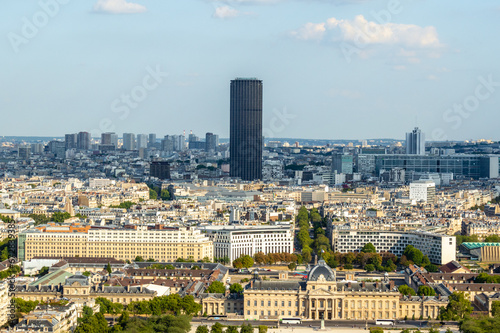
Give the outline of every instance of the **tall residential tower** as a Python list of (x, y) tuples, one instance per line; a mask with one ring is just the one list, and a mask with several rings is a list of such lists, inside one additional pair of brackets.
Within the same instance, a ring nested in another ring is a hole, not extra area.
[(425, 134), (421, 132), (421, 131), (418, 127), (414, 127), (416, 128), (411, 132), (406, 134), (406, 153), (408, 154), (425, 155)]
[(262, 179), (262, 156), (263, 142), (262, 133), (263, 99), (263, 88), (262, 81), (254, 78), (238, 78), (231, 81), (230, 92), (230, 177), (237, 177), (247, 181)]

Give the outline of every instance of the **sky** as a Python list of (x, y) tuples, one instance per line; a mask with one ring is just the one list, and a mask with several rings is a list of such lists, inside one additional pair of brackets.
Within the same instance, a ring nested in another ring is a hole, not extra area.
[(264, 135), (268, 138), (350, 139), (392, 138), (401, 139), (416, 126), (420, 127), (429, 141), (480, 139), (500, 140), (500, 67), (498, 57), (500, 53), (500, 3), (496, 0), (467, 1), (463, 0), (86, 0), (49, 0), (31, 1), (5, 0), (0, 15), (0, 136), (59, 136), (85, 130), (97, 137), (102, 132), (156, 133), (158, 137), (192, 131), (202, 137), (208, 131), (227, 138), (229, 134), (229, 81), (237, 77), (255, 77), (264, 81)]

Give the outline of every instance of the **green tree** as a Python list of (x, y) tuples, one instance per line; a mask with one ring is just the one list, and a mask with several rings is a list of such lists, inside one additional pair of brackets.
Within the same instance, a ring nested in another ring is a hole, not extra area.
[(45, 224), (51, 220), (45, 215), (41, 214), (29, 214), (28, 217), (33, 219), (35, 222), (35, 226), (42, 224)]
[(312, 253), (311, 255), (312, 250), (309, 248), (304, 248), (302, 251), (301, 255), (303, 259), (303, 262), (306, 264), (310, 263), (310, 262), (312, 259)]
[(236, 293), (241, 294), (243, 292), (243, 288), (241, 284), (237, 283), (232, 283), (230, 287), (230, 293)]
[(219, 281), (215, 281), (211, 283), (211, 284), (207, 289), (207, 293), (213, 293), (224, 294), (226, 289), (223, 283)]
[(112, 269), (110, 264), (109, 261), (106, 268), (106, 272), (107, 271), (110, 276), (112, 272)]
[(372, 264), (366, 264), (368, 265), (364, 265), (366, 266), (364, 267), (367, 272), (371, 272), (375, 270), (375, 266)]
[(376, 249), (374, 245), (371, 243), (366, 243), (361, 250), (361, 252), (366, 253), (376, 253)]
[(54, 212), (52, 215), (51, 220), (55, 222), (60, 223), (64, 222), (65, 220), (70, 218), (72, 216), (67, 212)]
[(27, 301), (21, 298), (13, 298), (14, 303), (16, 308), (18, 312), (26, 314), (34, 310), (35, 308), (39, 303), (38, 301)]
[(408, 245), (405, 249), (403, 253), (403, 255), (407, 257), (406, 258), (414, 263), (419, 266), (421, 266), (422, 262), (423, 262), (424, 256), (422, 252), (411, 245)]
[(223, 326), (219, 323), (217, 322), (213, 325), (212, 326), (210, 332), (213, 333), (222, 333), (223, 331)]
[(430, 265), (426, 265), (425, 268), (428, 272), (437, 272), (439, 271), (439, 267), (433, 264), (428, 264)]
[(487, 236), (484, 240), (484, 242), (500, 243), (500, 236), (498, 235), (491, 235)]
[(164, 189), (165, 190), (161, 190), (161, 194), (160, 195), (161, 199), (165, 201), (170, 200), (170, 194), (168, 190)]
[(85, 271), (81, 274), (87, 277), (90, 277), (92, 273), (88, 271)]
[(414, 290), (415, 289), (413, 289), (407, 285), (400, 285), (398, 289), (401, 294), (406, 295), (415, 296), (416, 294)]
[(49, 267), (45, 266), (44, 266), (40, 269), (39, 273), (39, 277), (41, 277), (47, 275), (49, 272)]
[(465, 297), (464, 293), (458, 293), (456, 292), (449, 296), (449, 302), (447, 306), (440, 309), (439, 318), (442, 320), (458, 320), (462, 319), (473, 311), (473, 308), (469, 300)]
[(420, 296), (434, 296), (436, 295), (435, 290), (431, 287), (426, 285), (422, 285), (418, 287), (417, 294)]
[(249, 323), (245, 324), (244, 324), (241, 326), (240, 333), (254, 333), (254, 330), (251, 324)]
[(494, 317), (500, 317), (500, 301), (493, 301), (492, 304), (491, 308), (491, 312)]
[(264, 325), (259, 325), (258, 328), (258, 332), (261, 333), (267, 333), (268, 331), (268, 326)]
[(198, 326), (195, 333), (209, 333), (208, 327), (204, 325), (199, 325), (201, 326)]
[(289, 264), (288, 267), (291, 271), (295, 270), (297, 266), (295, 262), (293, 262)]
[(238, 333), (238, 331), (237, 326), (227, 326), (227, 329), (226, 327), (225, 333)]
[(139, 262), (144, 262), (144, 259), (140, 256), (136, 256), (136, 259), (135, 257), (134, 261)]
[(158, 195), (156, 191), (150, 188), (149, 191), (149, 198), (153, 200), (157, 200)]
[(254, 261), (253, 258), (248, 255), (244, 255), (240, 257), (233, 261), (233, 267), (236, 268), (240, 269), (243, 268), (249, 268), (253, 266), (254, 265)]

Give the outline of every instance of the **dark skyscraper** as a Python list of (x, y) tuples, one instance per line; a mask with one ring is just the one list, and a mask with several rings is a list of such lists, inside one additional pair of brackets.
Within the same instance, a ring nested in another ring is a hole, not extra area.
[(170, 165), (168, 162), (162, 161), (153, 161), (150, 165), (150, 175), (151, 177), (155, 177), (162, 180), (169, 179), (170, 179)]
[(263, 144), (262, 139), (263, 91), (262, 81), (255, 79), (238, 78), (231, 81), (230, 94), (230, 177), (238, 177), (248, 181), (262, 179), (262, 148)]

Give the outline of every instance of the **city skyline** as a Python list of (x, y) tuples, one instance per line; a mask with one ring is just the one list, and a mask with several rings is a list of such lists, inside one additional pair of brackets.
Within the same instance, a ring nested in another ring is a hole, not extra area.
[[(500, 46), (495, 37), (500, 11), (495, 1), (470, 4), (447, 1), (389, 4), (385, 1), (194, 1), (150, 3), (142, 1), (97, 1), (69, 2), (46, 0), (39, 3), (8, 2), (0, 30), (4, 52), (0, 56), (5, 68), (0, 95), (0, 106), (4, 112), (0, 135), (62, 136), (69, 132), (90, 131), (95, 138), (104, 132), (165, 133), (180, 132), (179, 127), (199, 133), (211, 132), (219, 134), (221, 138), (229, 137), (229, 92), (226, 81), (239, 76), (258, 77), (266, 82), (263, 127), (265, 137), (299, 137), (317, 139), (404, 137), (401, 128), (421, 127), (428, 141), (480, 138), (499, 140), (495, 126), (500, 116), (496, 111), (499, 100), (498, 83), (500, 76), (494, 55)], [(137, 96), (132, 100), (122, 99), (123, 94)], [(384, 31), (394, 37), (387, 40)]]

